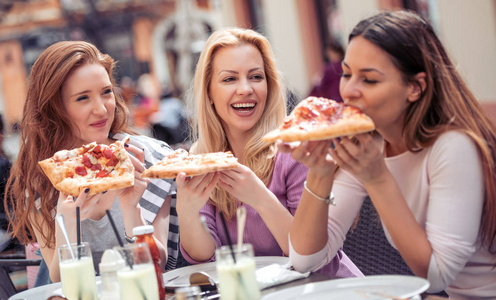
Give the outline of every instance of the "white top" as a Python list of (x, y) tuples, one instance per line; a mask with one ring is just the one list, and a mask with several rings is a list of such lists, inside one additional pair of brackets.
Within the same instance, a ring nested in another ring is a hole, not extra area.
[[(436, 292), (444, 290), (455, 299), (496, 298), (496, 255), (491, 255), (487, 249), (480, 247), (480, 229), (484, 190), (483, 172), (476, 146), (468, 136), (460, 132), (450, 131), (440, 136), (433, 146), (416, 153), (408, 152), (385, 159), (387, 166), (396, 179), (409, 207), (419, 224), (425, 229), (433, 250), (429, 266), (428, 277), (430, 284), (429, 292)], [(311, 255), (298, 255), (290, 243), (290, 257), (294, 267), (301, 272), (317, 270), (329, 263), (343, 243), (347, 233), (360, 209), (367, 192), (359, 181), (345, 171), (338, 171), (333, 188), (337, 206), (330, 206), (328, 222), (328, 244), (320, 251)], [(395, 247), (386, 228), (384, 228), (388, 241)]]

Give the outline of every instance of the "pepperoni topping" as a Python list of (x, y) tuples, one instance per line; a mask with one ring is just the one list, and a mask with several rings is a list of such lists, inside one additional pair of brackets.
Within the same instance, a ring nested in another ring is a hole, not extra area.
[[(75, 169), (75, 173), (81, 176), (85, 176), (87, 175), (87, 171), (85, 167), (83, 166), (77, 166)], [(67, 172), (66, 175), (67, 177)], [(71, 178), (73, 177), (72, 175)]]
[(92, 167), (92, 164), (88, 156), (85, 154), (84, 156), (83, 154), (82, 163), (85, 167), (90, 168)]
[(112, 158), (114, 154), (112, 149), (109, 147), (107, 147), (103, 152), (104, 157), (108, 159), (111, 159)]
[(95, 171), (96, 170), (102, 170), (102, 166), (98, 163), (94, 165), (92, 165), (91, 170)]
[(283, 124), (281, 128), (284, 129), (290, 128), (291, 127), (293, 123), (293, 119), (286, 119)]
[(93, 150), (92, 152), (96, 153), (100, 153), (101, 151), (101, 146), (99, 145), (97, 145)]
[(102, 170), (98, 172), (95, 177), (97, 178), (101, 178), (106, 177), (109, 175), (109, 171), (108, 173), (106, 170)]
[(112, 157), (106, 164), (106, 166), (112, 167), (115, 166), (119, 163), (119, 159), (117, 157), (113, 156)]

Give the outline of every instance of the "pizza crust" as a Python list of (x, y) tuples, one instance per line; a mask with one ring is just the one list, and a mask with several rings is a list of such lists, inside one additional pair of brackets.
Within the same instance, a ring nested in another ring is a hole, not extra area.
[(66, 194), (76, 197), (85, 189), (88, 188), (90, 189), (88, 195), (92, 195), (100, 193), (105, 191), (133, 186), (134, 184), (134, 174), (125, 173), (118, 177), (108, 177), (96, 179), (93, 181), (84, 181), (76, 179), (70, 178), (66, 178), (54, 185), (56, 189)]
[(204, 167), (193, 166), (189, 166), (185, 167), (177, 166), (165, 168), (164, 166), (157, 165), (153, 166), (146, 170), (141, 174), (142, 177), (153, 178), (162, 178), (169, 179), (176, 178), (179, 173), (182, 172), (186, 173), (187, 176), (195, 176), (212, 172), (230, 169), (238, 167), (238, 162), (233, 162), (235, 163), (230, 163), (221, 165), (203, 166)]
[(168, 179), (175, 178), (180, 172), (184, 172), (188, 176), (195, 176), (212, 172), (236, 168), (238, 167), (237, 158), (234, 157), (231, 152), (219, 152), (200, 154), (191, 154), (182, 149), (178, 149), (163, 158), (160, 162), (144, 171), (141, 175), (141, 177), (152, 178), (161, 178)]
[(343, 119), (331, 126), (316, 127), (313, 131), (309, 131), (296, 127), (291, 127), (284, 130), (277, 129), (267, 134), (261, 139), (266, 142), (275, 142), (279, 139), (284, 142), (305, 141), (324, 140), (338, 137), (347, 136), (368, 132), (374, 130), (375, 128), (374, 124), (366, 118), (357, 115), (347, 119)]

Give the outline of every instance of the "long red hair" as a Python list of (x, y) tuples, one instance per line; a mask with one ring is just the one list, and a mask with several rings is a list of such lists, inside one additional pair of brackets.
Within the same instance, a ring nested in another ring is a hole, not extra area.
[[(116, 85), (113, 73), (115, 62), (109, 55), (103, 54), (92, 44), (80, 41), (66, 41), (57, 43), (47, 48), (36, 61), (31, 70), (28, 80), (28, 91), (20, 127), (21, 134), (19, 155), (13, 166), (7, 183), (4, 201), (6, 207), (12, 207), (8, 213), (12, 233), (20, 242), (25, 244), (35, 240), (33, 226), (37, 227), (45, 243), (50, 247), (55, 240), (55, 226), (52, 215), (58, 199), (58, 194), (39, 166), (38, 161), (51, 157), (56, 151), (73, 148), (75, 140), (72, 129), (75, 127), (65, 112), (60, 93), (61, 86), (72, 71), (86, 64), (99, 64), (105, 68), (113, 85)], [(116, 109), (113, 123), (111, 127), (111, 133), (120, 132), (129, 132), (128, 121), (129, 112), (122, 99), (116, 94)], [(40, 198), (42, 221), (49, 230), (41, 231), (42, 224), (33, 223), (29, 216), (30, 212), (36, 211), (35, 202), (36, 198)]]

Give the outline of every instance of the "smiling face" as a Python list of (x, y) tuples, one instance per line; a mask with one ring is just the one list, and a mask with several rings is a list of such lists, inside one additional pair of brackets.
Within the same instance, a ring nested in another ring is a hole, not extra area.
[(218, 115), (220, 116), (222, 125), (228, 136), (233, 135), (242, 135), (247, 133), (252, 129), (262, 116), (266, 104), (268, 88), (262, 55), (256, 47), (250, 44), (245, 44), (238, 46), (230, 46), (219, 49), (215, 54), (213, 61), (213, 67), (212, 78), (209, 87), (209, 97), (213, 104)]
[(380, 48), (362, 37), (359, 36), (352, 39), (348, 47), (343, 63), (343, 74), (340, 84), (340, 93), (345, 103), (359, 108), (372, 118), (378, 131), (383, 134), (388, 131), (394, 130), (395, 134), (403, 129), (403, 121), (406, 109), (412, 101), (418, 100), (418, 95), (414, 94), (415, 86), (413, 83), (406, 83), (403, 78), (402, 74), (394, 64), (389, 55)]
[(62, 85), (61, 92), (62, 101), (65, 109), (69, 117), (77, 128), (73, 129), (73, 134), (78, 137), (81, 144), (91, 143), (95, 141), (98, 143), (109, 143), (108, 137), (114, 118), (116, 103), (109, 76), (106, 70), (103, 66), (96, 64), (86, 64), (76, 69), (70, 74)]

